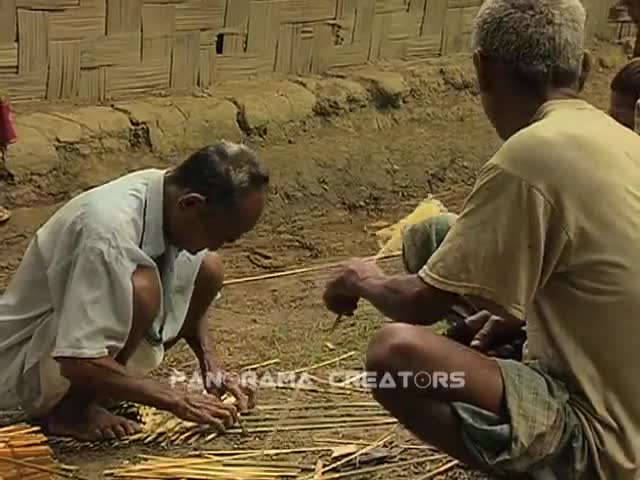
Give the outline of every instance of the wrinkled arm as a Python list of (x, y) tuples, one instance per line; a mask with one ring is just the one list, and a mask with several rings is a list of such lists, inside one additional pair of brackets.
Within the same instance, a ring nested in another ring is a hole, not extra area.
[(130, 372), (114, 358), (125, 347), (133, 325), (133, 291), (132, 276), (138, 265), (133, 262), (127, 252), (125, 242), (83, 243), (75, 253), (71, 270), (54, 277), (52, 283), (64, 289), (54, 295), (57, 303), (53, 306), (59, 318), (59, 322), (52, 357), (58, 360), (63, 375), (68, 378), (74, 387), (90, 394), (111, 397), (115, 399), (142, 403), (164, 409), (174, 409), (177, 399), (169, 387)]
[(170, 387), (147, 377), (135, 375), (110, 357), (104, 357), (96, 359), (57, 358), (61, 368), (61, 373), (75, 386), (80, 386), (82, 390), (121, 401), (127, 401), (149, 406), (168, 411), (173, 411), (180, 405), (180, 397), (174, 394)]
[(435, 288), (427, 284), (417, 275), (400, 276), (358, 279), (353, 287), (358, 296), (367, 300), (389, 319), (399, 322), (412, 324), (431, 325), (443, 319), (453, 304), (456, 296)]

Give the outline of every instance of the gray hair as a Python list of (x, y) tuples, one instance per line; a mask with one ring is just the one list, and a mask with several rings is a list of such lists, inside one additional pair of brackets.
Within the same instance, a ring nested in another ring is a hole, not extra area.
[(524, 80), (532, 81), (537, 84), (550, 82), (573, 83), (579, 78), (581, 74), (585, 43), (586, 12), (580, 0), (485, 0), (476, 17), (472, 34), (472, 47), (474, 51), (479, 51), (488, 58), (512, 66), (515, 72)]
[(269, 174), (267, 170), (258, 159), (254, 151), (245, 145), (226, 141), (205, 147), (194, 153), (174, 170), (174, 177), (177, 184), (190, 191), (204, 196), (213, 204), (222, 207), (231, 206), (251, 192), (266, 188), (269, 183)]

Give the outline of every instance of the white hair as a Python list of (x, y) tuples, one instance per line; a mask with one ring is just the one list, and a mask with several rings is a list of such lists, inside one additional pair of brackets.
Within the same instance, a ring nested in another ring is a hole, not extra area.
[(244, 144), (225, 141), (222, 141), (202, 148), (194, 153), (174, 170), (174, 178), (176, 183), (185, 189), (203, 195), (217, 205), (231, 205), (249, 192), (266, 188), (269, 183), (269, 172), (258, 159), (254, 151)]
[(225, 140), (222, 140), (220, 143), (221, 147), (225, 150), (227, 155), (231, 156), (239, 154), (243, 152), (252, 152), (245, 144), (241, 143), (237, 143)]
[(475, 20), (472, 35), (472, 48), (491, 59), (512, 66), (522, 76), (548, 80), (559, 74), (570, 74), (577, 79), (581, 73), (585, 42), (586, 12), (580, 0), (485, 0), (480, 8)]
[(243, 143), (236, 143), (231, 141), (223, 140), (215, 147), (216, 155), (227, 162), (229, 179), (235, 189), (241, 190), (249, 188), (253, 177), (257, 174), (266, 175), (266, 171), (262, 167), (258, 161), (254, 151)]

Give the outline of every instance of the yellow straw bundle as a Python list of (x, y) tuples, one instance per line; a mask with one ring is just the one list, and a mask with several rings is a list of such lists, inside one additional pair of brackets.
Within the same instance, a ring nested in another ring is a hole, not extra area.
[(422, 222), (430, 218), (448, 213), (443, 204), (437, 200), (429, 197), (423, 200), (411, 213), (392, 225), (375, 233), (378, 238), (380, 249), (376, 257), (380, 258), (393, 253), (401, 252), (402, 248), (402, 235), (405, 228), (409, 225), (414, 225)]

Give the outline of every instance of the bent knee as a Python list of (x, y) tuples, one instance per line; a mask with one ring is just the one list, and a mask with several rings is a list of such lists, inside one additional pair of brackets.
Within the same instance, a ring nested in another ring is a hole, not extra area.
[(151, 267), (139, 266), (134, 272), (132, 276), (133, 297), (134, 311), (134, 320), (152, 320), (156, 318), (160, 311), (161, 295), (161, 287), (159, 278), (155, 270)]
[(422, 346), (417, 338), (417, 331), (418, 327), (411, 325), (400, 323), (390, 323), (382, 327), (372, 338), (369, 344), (366, 359), (366, 366), (368, 371), (373, 371), (378, 372), (385, 371), (398, 371), (404, 369), (408, 363), (414, 363), (409, 360), (416, 355)]
[(202, 261), (196, 280), (196, 284), (217, 291), (222, 288), (224, 280), (224, 265), (221, 258), (218, 254), (210, 252), (205, 255)]

